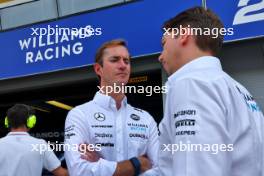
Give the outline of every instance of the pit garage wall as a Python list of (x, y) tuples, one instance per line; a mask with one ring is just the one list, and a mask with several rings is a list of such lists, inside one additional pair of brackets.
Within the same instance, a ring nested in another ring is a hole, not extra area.
[[(11, 105), (19, 101), (26, 101), (48, 97), (48, 90), (53, 89), (56, 87), (71, 85), (86, 82), (84, 83), (94, 82), (97, 78), (93, 70), (93, 66), (86, 66), (77, 68), (48, 73), (29, 76), (11, 79), (1, 80), (0, 83), (0, 105)], [(158, 55), (150, 55), (134, 59), (132, 59), (132, 74), (142, 73), (147, 72), (145, 73), (155, 70), (160, 70), (161, 67), (157, 59)]]
[(256, 100), (263, 111), (264, 109), (264, 38), (259, 38), (261, 39), (257, 39), (246, 41), (239, 41), (231, 43), (226, 43), (221, 54), (221, 60), (223, 68), (227, 72), (234, 78), (239, 82), (243, 84), (251, 93)]
[[(66, 70), (38, 75), (12, 79), (9, 79), (0, 81), (0, 126), (4, 127), (4, 118), (7, 109), (15, 103), (24, 103), (34, 105), (43, 109), (45, 109), (45, 101), (60, 99), (64, 102), (66, 98), (75, 96), (77, 97), (84, 96), (86, 101), (92, 99), (98, 82), (92, 66), (87, 66), (74, 69)], [(143, 76), (148, 75), (150, 79), (144, 83), (145, 85), (161, 85), (160, 80), (162, 79), (156, 73), (160, 73), (161, 68), (157, 58), (158, 55), (151, 55), (149, 56), (141, 57), (137, 59), (132, 59), (132, 77), (137, 76)], [(158, 95), (142, 97), (143, 95), (139, 94), (133, 95), (133, 94), (128, 97), (130, 103), (135, 106), (149, 111), (158, 122), (161, 120), (163, 112), (162, 105), (162, 94)], [(55, 114), (50, 114), (47, 119), (42, 113), (38, 117), (38, 126), (31, 132), (36, 133), (40, 133), (40, 131), (46, 132), (50, 132), (50, 125), (46, 125), (49, 123), (60, 126), (64, 124), (65, 113), (61, 118), (57, 111), (62, 112), (60, 109), (52, 109), (51, 112), (56, 111)], [(0, 138), (6, 135), (8, 131), (4, 128), (0, 128)], [(57, 127), (55, 132), (62, 133)], [(155, 71), (155, 77), (151, 74)], [(78, 105), (69, 103), (69, 105)], [(137, 84), (143, 84), (141, 82)], [(145, 103), (147, 102), (153, 102), (151, 103)]]

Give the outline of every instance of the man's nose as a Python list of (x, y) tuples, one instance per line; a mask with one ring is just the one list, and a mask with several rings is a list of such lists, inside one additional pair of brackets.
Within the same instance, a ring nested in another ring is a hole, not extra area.
[(122, 69), (125, 69), (126, 68), (128, 64), (126, 63), (124, 59), (120, 59), (119, 63), (119, 67)]
[(162, 62), (163, 58), (163, 54), (162, 52), (158, 58), (159, 62)]

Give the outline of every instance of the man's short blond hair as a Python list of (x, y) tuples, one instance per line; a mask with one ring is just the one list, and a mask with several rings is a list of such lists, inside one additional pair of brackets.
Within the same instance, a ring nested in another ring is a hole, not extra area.
[(106, 42), (99, 47), (101, 48), (98, 48), (98, 49), (95, 56), (95, 63), (97, 63), (101, 65), (102, 67), (103, 65), (103, 56), (105, 49), (118, 46), (125, 46), (123, 47), (127, 48), (127, 45), (125, 41), (121, 39), (117, 39), (113, 40)]

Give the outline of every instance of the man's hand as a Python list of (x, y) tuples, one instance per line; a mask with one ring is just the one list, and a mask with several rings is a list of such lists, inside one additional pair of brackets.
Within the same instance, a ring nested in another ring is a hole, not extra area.
[[(124, 161), (118, 162), (117, 167), (115, 171), (113, 176), (134, 176), (135, 174), (135, 169), (133, 165), (130, 160), (126, 160)], [(137, 157), (141, 165), (141, 169), (140, 173), (142, 173), (150, 169), (151, 169), (151, 164), (149, 159), (144, 155), (142, 156)]]
[(99, 153), (95, 151), (93, 150), (95, 149), (90, 149), (88, 144), (80, 144), (79, 147), (79, 151), (81, 154), (81, 158), (88, 161), (93, 162), (97, 162), (101, 157)]
[(56, 176), (68, 176), (69, 175), (67, 170), (63, 168), (61, 166), (57, 168), (52, 171), (51, 172)]
[(152, 165), (151, 167), (151, 163), (150, 160), (146, 157), (148, 156), (142, 155), (144, 156), (139, 156), (138, 158), (141, 164), (141, 173), (142, 173), (150, 169), (151, 169)]

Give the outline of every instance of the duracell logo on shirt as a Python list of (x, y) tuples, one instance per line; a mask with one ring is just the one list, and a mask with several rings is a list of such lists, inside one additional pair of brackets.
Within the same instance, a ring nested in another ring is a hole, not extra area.
[(108, 133), (95, 133), (95, 137), (104, 138), (111, 138), (114, 136), (112, 134)]
[(134, 133), (130, 133), (129, 136), (131, 138), (135, 138), (133, 137), (137, 138), (148, 139), (148, 136), (144, 134)]

